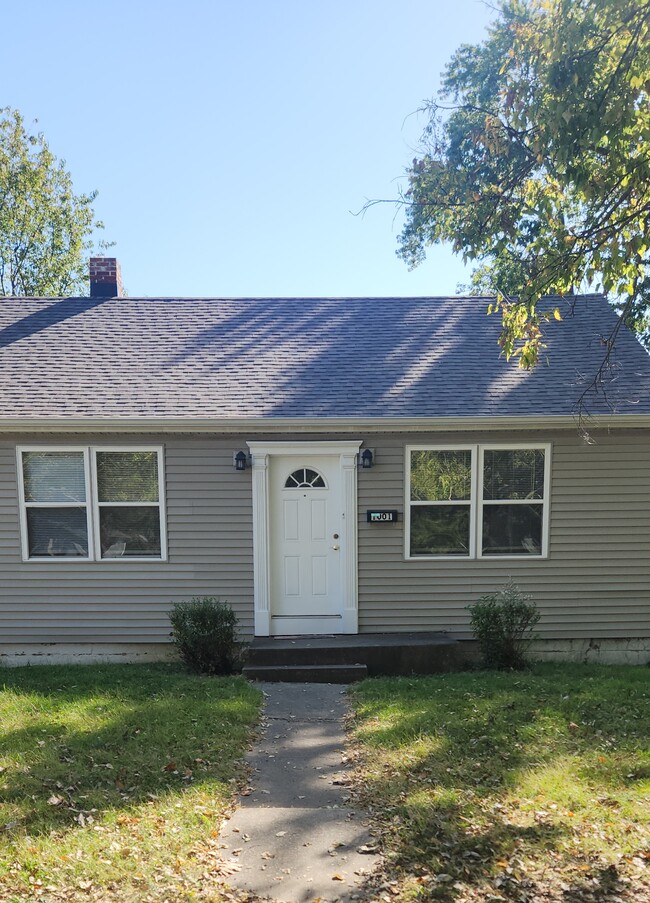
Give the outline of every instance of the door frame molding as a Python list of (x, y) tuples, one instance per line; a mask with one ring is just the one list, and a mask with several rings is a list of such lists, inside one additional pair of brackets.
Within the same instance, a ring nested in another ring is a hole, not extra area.
[(276, 442), (252, 441), (247, 443), (251, 454), (252, 467), (253, 550), (255, 636), (271, 636), (271, 586), (270, 525), (270, 509), (269, 466), (271, 457), (285, 455), (312, 457), (320, 455), (338, 456), (341, 481), (341, 495), (343, 504), (344, 540), (341, 544), (342, 554), (342, 578), (343, 606), (341, 628), (341, 633), (358, 634), (357, 506), (357, 459), (362, 440), (357, 441), (282, 441)]

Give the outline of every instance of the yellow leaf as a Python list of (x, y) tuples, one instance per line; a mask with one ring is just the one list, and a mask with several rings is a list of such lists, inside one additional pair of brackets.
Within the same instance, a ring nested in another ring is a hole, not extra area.
[(553, 313), (555, 319), (559, 321), (563, 319), (562, 318), (560, 312), (558, 308), (555, 308), (555, 309)]

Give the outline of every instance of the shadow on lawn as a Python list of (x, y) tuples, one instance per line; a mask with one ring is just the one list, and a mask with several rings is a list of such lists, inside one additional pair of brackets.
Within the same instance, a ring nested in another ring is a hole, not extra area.
[(1, 777), (5, 818), (0, 817), (0, 835), (39, 835), (96, 822), (109, 811), (129, 810), (143, 802), (164, 797), (198, 784), (210, 785), (215, 797), (227, 798), (243, 752), (258, 710), (257, 693), (241, 678), (225, 679), (195, 677), (172, 665), (115, 665), (94, 667), (7, 669), (0, 674), (0, 684), (14, 697), (10, 706), (21, 714), (21, 727), (4, 729), (0, 741), (0, 761), (6, 767)]
[[(520, 675), (483, 673), (368, 683), (359, 692), (358, 732), (364, 743), (366, 761), (372, 761), (372, 749), (393, 751), (390, 764), (371, 779), (361, 798), (379, 811), (398, 880), (411, 881), (419, 899), (455, 900), (472, 887), (511, 900), (547, 899), (572, 901), (639, 900), (634, 891), (620, 883), (616, 867), (603, 867), (602, 860), (584, 855), (573, 861), (569, 849), (576, 849), (572, 808), (578, 811), (587, 793), (607, 824), (619, 791), (625, 793), (648, 776), (648, 763), (642, 752), (647, 746), (650, 727), (648, 669), (627, 669), (625, 679), (617, 679), (617, 669), (565, 669), (555, 672), (552, 667)], [(563, 875), (555, 897), (547, 896), (541, 869)], [(540, 862), (540, 871), (527, 874), (519, 857)], [(443, 876), (437, 883), (426, 875)]]

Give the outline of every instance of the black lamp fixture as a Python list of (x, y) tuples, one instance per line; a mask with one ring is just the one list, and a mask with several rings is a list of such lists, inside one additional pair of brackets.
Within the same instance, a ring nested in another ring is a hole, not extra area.
[(234, 468), (238, 471), (244, 471), (247, 466), (247, 456), (245, 452), (240, 450), (233, 455)]
[(363, 469), (369, 469), (373, 466), (374, 456), (373, 452), (370, 448), (366, 448), (361, 452), (360, 457), (361, 465)]

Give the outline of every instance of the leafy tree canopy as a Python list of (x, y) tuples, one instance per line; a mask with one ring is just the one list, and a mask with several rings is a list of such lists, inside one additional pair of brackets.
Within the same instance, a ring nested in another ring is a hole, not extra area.
[(42, 134), (29, 134), (19, 111), (8, 108), (0, 109), (0, 295), (64, 295), (87, 292), (87, 253), (94, 247), (90, 236), (103, 225), (96, 221), (92, 205), (96, 194), (75, 194), (70, 176), (63, 161), (54, 156)]
[(603, 290), (619, 301), (623, 319), (643, 334), (650, 322), (649, 230), (650, 204), (650, 4), (647, 0), (504, 0), (483, 44), (462, 46), (447, 65), (441, 93), (444, 104), (428, 104), (429, 121), (423, 138), (424, 150), (408, 170), (409, 187), (402, 197), (407, 214), (398, 254), (413, 267), (422, 260), (429, 245), (449, 240), (458, 254), (481, 263), (473, 278), (473, 289), (497, 291), (497, 306), (503, 318), (501, 344), (506, 356), (517, 356), (522, 367), (534, 365), (543, 346), (542, 324), (551, 313), (540, 300), (547, 294), (570, 294), (577, 290)]

